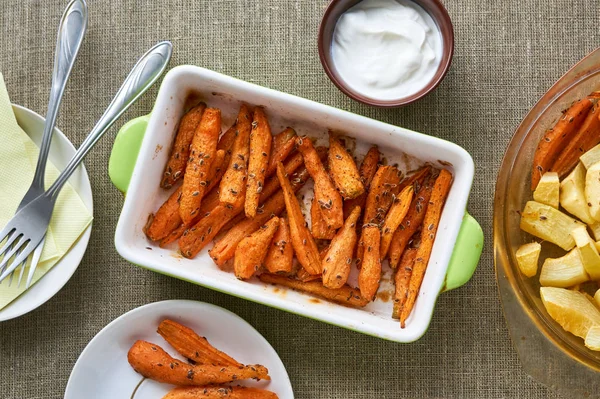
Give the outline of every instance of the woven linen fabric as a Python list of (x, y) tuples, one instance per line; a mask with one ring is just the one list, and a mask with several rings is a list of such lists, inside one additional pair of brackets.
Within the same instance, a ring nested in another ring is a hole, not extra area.
[[(414, 344), (404, 345), (388, 342), (259, 305), (142, 269), (126, 262), (114, 251), (114, 231), (124, 198), (110, 183), (106, 170), (114, 135), (123, 122), (150, 111), (158, 88), (151, 89), (85, 159), (94, 192), (94, 223), (88, 250), (78, 270), (64, 288), (47, 303), (27, 315), (0, 324), (0, 399), (62, 398), (71, 369), (83, 349), (98, 331), (118, 316), (140, 305), (167, 299), (196, 299), (225, 307), (247, 320), (271, 343), (283, 359), (298, 399), (335, 398), (559, 398), (556, 394), (526, 376), (511, 343), (501, 311), (493, 269), (492, 224), (494, 186), (501, 158), (516, 126), (539, 97), (573, 64), (594, 49), (600, 40), (597, 22), (600, 18), (598, 3), (592, 0), (516, 1), (476, 0), (444, 1), (454, 22), (456, 44), (453, 65), (440, 87), (421, 101), (400, 109), (377, 109), (354, 102), (339, 92), (324, 74), (318, 57), (316, 36), (326, 0), (118, 0), (89, 0), (89, 29), (67, 88), (57, 125), (78, 146), (114, 95), (135, 60), (159, 39), (171, 39), (175, 48), (170, 66), (192, 64), (458, 143), (472, 154), (476, 168), (469, 210), (484, 228), (486, 243), (478, 270), (465, 287), (440, 295), (428, 333)], [(67, 0), (4, 0), (0, 6), (0, 64), (12, 101), (45, 115), (57, 26)]]

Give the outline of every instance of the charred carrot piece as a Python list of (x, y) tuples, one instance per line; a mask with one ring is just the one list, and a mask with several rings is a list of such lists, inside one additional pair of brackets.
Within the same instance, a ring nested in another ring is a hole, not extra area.
[(348, 216), (357, 205), (362, 208), (364, 207), (370, 185), (373, 178), (378, 168), (380, 153), (377, 146), (374, 146), (369, 149), (362, 162), (359, 171), (361, 181), (365, 188), (365, 192), (357, 197), (356, 198), (344, 201), (344, 218), (347, 218)]
[(311, 233), (315, 239), (319, 239), (332, 240), (336, 233), (336, 230), (327, 225), (327, 224), (323, 217), (322, 213), (321, 208), (316, 201), (316, 197), (312, 198), (310, 211), (311, 217)]
[(302, 153), (306, 167), (314, 181), (314, 194), (317, 202), (321, 208), (323, 217), (328, 226), (334, 229), (340, 228), (343, 224), (343, 204), (341, 195), (336, 189), (324, 167), (312, 143), (309, 138), (305, 137), (297, 139), (298, 149)]
[(319, 251), (317, 246), (305, 223), (304, 217), (292, 186), (285, 173), (283, 165), (279, 163), (277, 169), (277, 174), (282, 190), (284, 197), (286, 210), (288, 215), (290, 225), (291, 241), (299, 262), (310, 274), (321, 274), (321, 269)]
[(268, 274), (264, 273), (259, 276), (260, 280), (266, 283), (281, 285), (298, 291), (311, 294), (325, 299), (334, 302), (347, 306), (354, 307), (363, 307), (367, 305), (368, 301), (362, 298), (358, 289), (345, 285), (337, 289), (331, 289), (323, 286), (321, 282), (317, 281), (304, 282), (278, 275)]
[(381, 233), (380, 255), (383, 260), (386, 257), (391, 241), (396, 230), (407, 214), (413, 197), (414, 190), (412, 185), (409, 185), (396, 197), (384, 221)]
[(405, 323), (412, 311), (425, 274), (430, 257), (445, 201), (448, 195), (452, 182), (452, 174), (446, 170), (442, 170), (435, 181), (423, 223), (422, 232), (420, 238), (420, 244), (417, 252), (412, 274), (410, 281), (408, 296), (404, 305), (401, 309), (401, 314), (400, 319), (402, 328), (405, 328)]
[(248, 379), (264, 379), (269, 380), (268, 371), (265, 367), (260, 365), (236, 366), (190, 365), (173, 358), (159, 346), (146, 341), (138, 340), (133, 344), (128, 353), (128, 361), (135, 371), (145, 377), (158, 382), (182, 386), (198, 385), (219, 384)]
[(271, 151), (272, 137), (269, 123), (262, 107), (257, 107), (254, 111), (254, 117), (250, 137), (250, 143), (247, 184), (246, 188), (245, 207), (245, 213), (247, 217), (254, 217), (259, 204), (259, 198), (264, 186), (265, 179)]
[(550, 170), (558, 173), (561, 179), (567, 175), (577, 164), (580, 156), (595, 146), (600, 143), (600, 122), (599, 113), (600, 103), (596, 103), (589, 112), (585, 120), (577, 132), (560, 153)]
[(593, 102), (587, 97), (576, 102), (566, 111), (553, 128), (549, 129), (541, 139), (535, 151), (533, 164), (531, 189), (534, 190), (537, 186), (542, 175), (551, 168), (561, 152), (568, 144), (583, 123), (589, 111), (593, 107)]
[(181, 224), (181, 219), (179, 213), (179, 202), (182, 190), (180, 186), (178, 189), (174, 191), (158, 210), (154, 216), (151, 223), (146, 230), (146, 234), (149, 239), (153, 241), (157, 241), (161, 240), (167, 236)]
[(241, 240), (236, 248), (234, 262), (234, 271), (237, 278), (243, 280), (248, 279), (254, 275), (263, 264), (272, 241), (279, 224), (279, 217), (273, 216), (268, 222), (253, 233)]
[(186, 169), (182, 189), (182, 197), (180, 201), (180, 215), (184, 223), (189, 224), (198, 214), (200, 210), (200, 206), (208, 184), (207, 181), (211, 165), (214, 161), (217, 150), (216, 148), (221, 128), (221, 117), (220, 110), (212, 108), (207, 108), (204, 113), (196, 131), (190, 147), (190, 155)]
[(270, 176), (276, 173), (277, 162), (283, 162), (291, 153), (294, 149), (296, 144), (295, 140), (296, 136), (296, 132), (291, 127), (287, 127), (285, 130), (273, 137), (272, 147), (272, 151), (267, 170), (267, 176)]
[(329, 131), (329, 143), (328, 166), (335, 185), (344, 199), (352, 199), (357, 197), (365, 192), (365, 188), (363, 183), (357, 166), (354, 160), (337, 138), (333, 136)]
[(396, 319), (400, 319), (400, 311), (407, 299), (410, 280), (412, 273), (417, 251), (417, 247), (411, 247), (406, 249), (402, 255), (401, 260), (394, 279), (395, 283), (395, 287), (393, 311), (392, 317)]
[(330, 288), (340, 288), (347, 282), (350, 272), (352, 262), (352, 258), (357, 239), (356, 224), (360, 215), (361, 211), (360, 207), (356, 207), (346, 220), (343, 226), (334, 237), (322, 261), (322, 266), (323, 286)]
[(221, 203), (237, 206), (244, 203), (245, 196), (248, 161), (250, 149), (250, 133), (252, 125), (252, 115), (248, 107), (244, 104), (241, 105), (237, 118), (236, 127), (236, 135), (232, 151), (232, 155), (224, 175), (221, 181), (220, 186), (219, 198)]
[(192, 360), (197, 364), (222, 365), (234, 366), (238, 367), (242, 365), (230, 356), (212, 346), (207, 339), (196, 334), (192, 329), (172, 320), (166, 319), (159, 324), (157, 331), (176, 351), (186, 358)]
[(173, 389), (165, 396), (161, 399), (278, 399), (278, 397), (275, 393), (262, 389), (250, 387), (224, 385), (220, 386), (211, 385), (207, 386), (178, 387)]
[(363, 227), (364, 243), (364, 256), (359, 274), (358, 282), (361, 294), (364, 299), (371, 301), (374, 299), (378, 289), (381, 277), (381, 264), (379, 247), (380, 249), (380, 232), (378, 226), (374, 224), (368, 224)]
[(167, 162), (161, 183), (161, 188), (169, 189), (179, 180), (183, 177), (190, 153), (190, 148), (196, 129), (200, 122), (206, 106), (203, 102), (188, 111), (181, 119), (170, 156)]
[(293, 266), (293, 258), (294, 254), (291, 239), (289, 224), (285, 218), (279, 218), (279, 226), (275, 234), (264, 263), (267, 270), (271, 273), (288, 273), (292, 272)]

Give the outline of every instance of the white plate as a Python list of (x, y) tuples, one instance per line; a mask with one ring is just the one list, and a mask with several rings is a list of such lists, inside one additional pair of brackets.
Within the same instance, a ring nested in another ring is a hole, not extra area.
[[(73, 369), (66, 388), (65, 399), (105, 399), (130, 398), (142, 377), (132, 369), (127, 360), (127, 353), (132, 344), (139, 338), (159, 345), (175, 358), (182, 358), (156, 331), (160, 322), (166, 318), (182, 323), (208, 339), (212, 345), (245, 364), (261, 364), (267, 367), (272, 381), (240, 381), (239, 385), (253, 386), (269, 390), (276, 393), (280, 399), (293, 399), (293, 392), (290, 381), (284, 366), (274, 349), (253, 327), (237, 315), (217, 306), (201, 302), (186, 300), (172, 300), (148, 304), (130, 311), (119, 317), (104, 328), (91, 340), (78, 359)], [(161, 399), (173, 386), (145, 380), (140, 386), (135, 395), (134, 399)]]
[[(79, 265), (88, 245), (91, 232), (92, 225), (90, 224), (73, 246), (58, 263), (26, 292), (0, 311), (0, 321), (12, 319), (27, 313), (42, 305), (56, 294), (69, 280)], [(25, 132), (39, 146), (41, 142), (45, 119), (33, 111), (17, 105), (13, 105), (13, 110), (18, 123)], [(49, 156), (49, 160), (60, 170), (64, 168), (75, 153), (75, 148), (66, 136), (59, 130), (55, 128)], [(91, 185), (85, 168), (82, 163), (69, 180), (70, 183), (81, 198), (86, 207), (93, 213), (93, 203)]]

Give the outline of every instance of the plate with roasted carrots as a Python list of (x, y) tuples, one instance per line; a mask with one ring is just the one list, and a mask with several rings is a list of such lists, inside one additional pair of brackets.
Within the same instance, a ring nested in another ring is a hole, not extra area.
[(405, 342), (413, 341), (425, 333), (438, 293), (467, 283), (477, 264), (483, 239), (480, 227), (465, 211), (473, 176), (473, 164), (470, 155), (454, 144), (246, 83), (197, 67), (177, 67), (167, 75), (150, 118), (131, 179), (115, 238), (117, 251), (132, 263), (241, 297), (387, 339)]
[(222, 308), (201, 302), (184, 300), (173, 300), (149, 304), (133, 310), (116, 319), (96, 335), (84, 350), (73, 369), (65, 393), (65, 399), (94, 398), (195, 399), (227, 398), (236, 399), (261, 399), (294, 398), (292, 388), (284, 366), (273, 348), (253, 327), (236, 315)]

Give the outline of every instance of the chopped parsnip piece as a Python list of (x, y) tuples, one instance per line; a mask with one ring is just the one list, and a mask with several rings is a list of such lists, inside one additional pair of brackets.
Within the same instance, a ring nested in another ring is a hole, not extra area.
[(572, 218), (552, 207), (533, 201), (528, 201), (521, 215), (520, 228), (525, 231), (539, 238), (553, 243), (566, 250), (571, 250), (575, 245), (575, 241), (571, 235), (571, 231), (582, 223)]
[(544, 286), (566, 288), (588, 281), (589, 277), (584, 267), (577, 248), (573, 250), (563, 257), (554, 259), (550, 258), (545, 259), (541, 269), (540, 278), (540, 284)]
[(561, 288), (547, 287), (541, 287), (540, 292), (542, 301), (550, 316), (567, 331), (584, 339), (591, 327), (600, 325), (600, 311), (580, 292)]
[(600, 221), (600, 161), (590, 166), (587, 171), (585, 182), (585, 186), (586, 204), (589, 209), (589, 213), (595, 220)]
[(598, 325), (597, 325), (590, 328), (585, 338), (585, 346), (590, 349), (594, 351), (600, 351), (600, 326)]
[(600, 255), (596, 247), (595, 243), (589, 235), (585, 226), (578, 226), (571, 233), (575, 241), (583, 266), (592, 279), (596, 280), (600, 279)]
[(541, 178), (533, 194), (533, 197), (535, 201), (551, 206), (558, 209), (559, 205), (559, 201), (560, 183), (558, 175), (556, 172), (546, 172)]
[(600, 162), (600, 144), (594, 147), (582, 155), (580, 158), (581, 163), (583, 164), (586, 169), (588, 169), (594, 164)]
[(585, 192), (586, 171), (583, 165), (580, 162), (566, 178), (560, 183), (560, 203), (565, 210), (587, 224), (591, 224), (596, 223), (596, 220), (591, 216)]
[(539, 256), (541, 251), (541, 245), (536, 242), (531, 243), (525, 244), (518, 248), (516, 252), (516, 257), (519, 268), (524, 275), (528, 277), (534, 277), (537, 273)]

